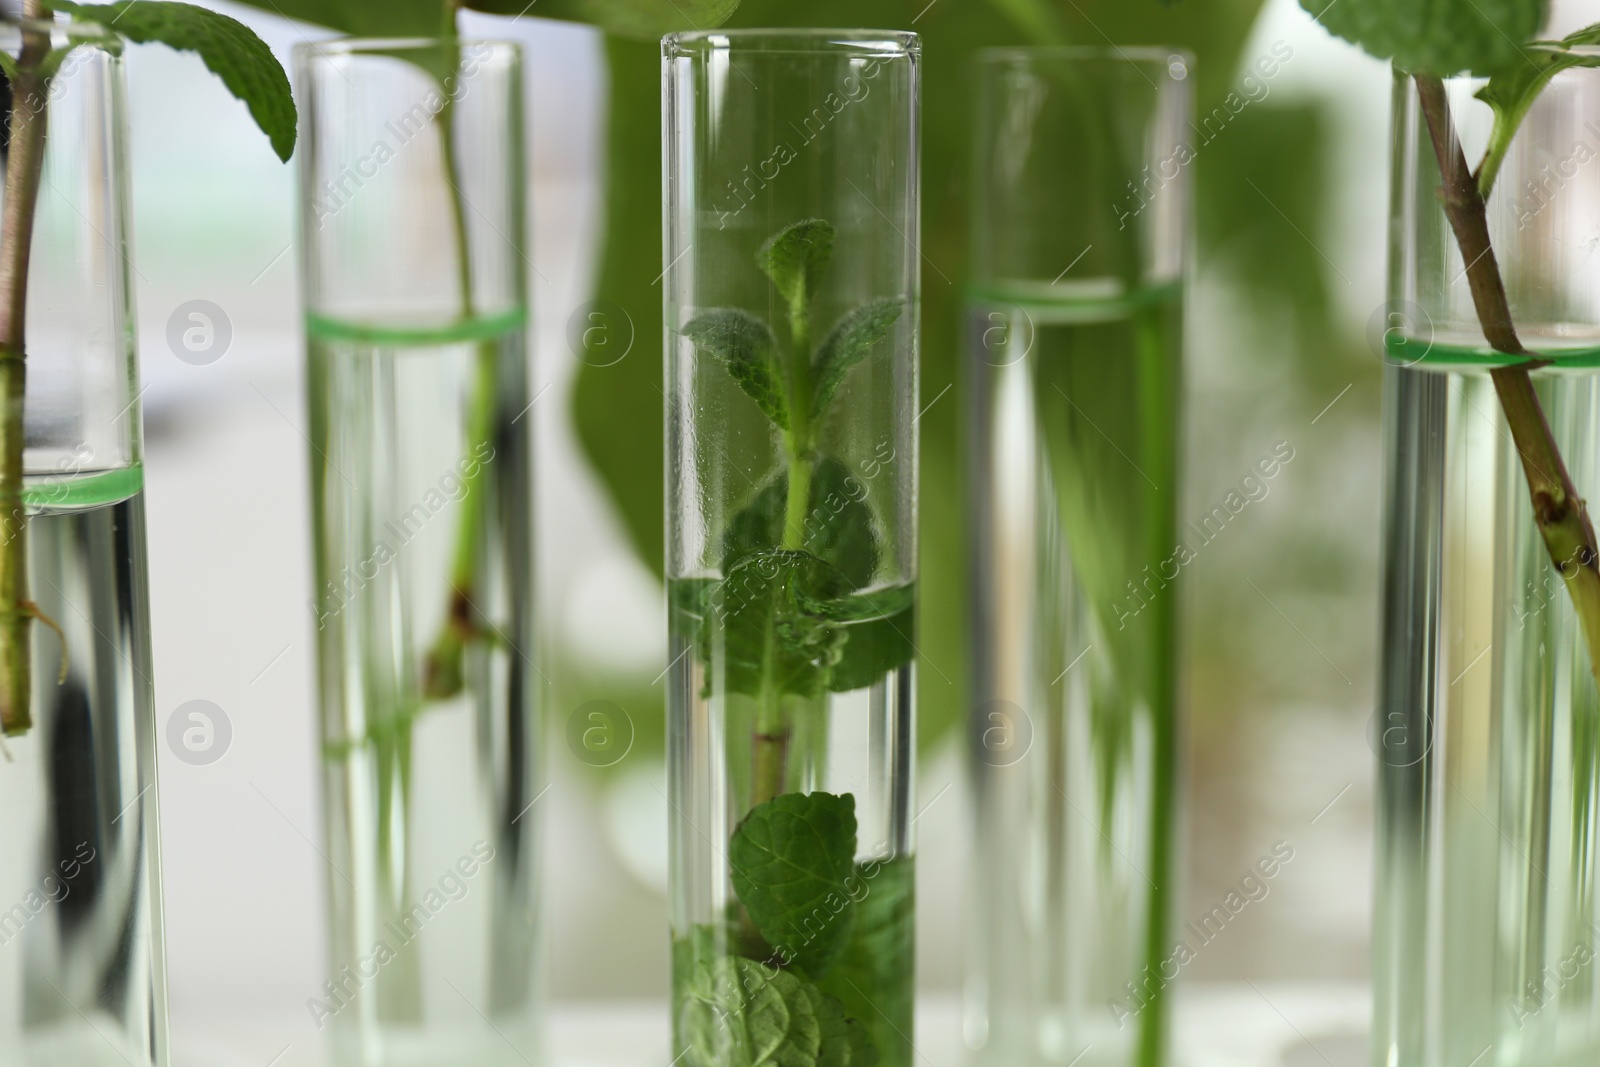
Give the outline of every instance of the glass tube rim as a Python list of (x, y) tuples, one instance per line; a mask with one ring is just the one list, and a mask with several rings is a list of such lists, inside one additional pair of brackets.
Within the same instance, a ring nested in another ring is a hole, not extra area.
[(1184, 64), (1186, 77), (1195, 64), (1195, 54), (1188, 49), (1176, 46), (1148, 45), (1127, 47), (1066, 45), (1067, 46), (997, 46), (978, 49), (973, 62), (981, 69), (990, 70), (1012, 67), (1036, 67), (1046, 63), (1070, 62), (1079, 65), (1110, 66), (1124, 63), (1141, 70), (1159, 70), (1164, 78), (1177, 80), (1168, 69), (1174, 59)]
[(300, 41), (293, 45), (292, 52), (297, 63), (333, 60), (370, 58), (385, 59), (404, 59), (403, 52), (431, 49), (452, 41), (460, 46), (488, 50), (496, 59), (518, 59), (521, 53), (521, 43), (509, 39), (488, 37), (398, 36), (338, 36), (319, 40)]
[[(668, 34), (661, 41), (663, 56), (669, 58), (691, 58), (719, 51), (737, 51), (747, 55), (793, 55), (844, 56), (857, 55), (867, 58), (894, 59), (919, 57), (922, 46), (920, 36), (913, 31), (804, 27), (800, 28), (750, 28), (699, 30)], [(762, 48), (763, 44), (784, 46)]]

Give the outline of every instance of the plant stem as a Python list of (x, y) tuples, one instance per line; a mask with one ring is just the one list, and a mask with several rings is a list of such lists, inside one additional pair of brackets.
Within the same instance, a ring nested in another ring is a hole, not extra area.
[[(478, 578), (480, 533), (483, 521), (487, 474), (484, 452), (492, 436), (497, 387), (498, 353), (495, 340), (483, 340), (477, 344), (475, 378), (466, 427), (471, 471), (464, 480), (450, 580), (451, 592), (445, 620), (429, 654), (424, 673), (424, 694), (433, 699), (446, 699), (459, 693), (464, 685), (462, 661), (466, 644), (478, 633), (474, 617), (474, 600)], [(453, 129), (453, 100), (448, 100), (440, 113), (443, 167), (450, 194), (453, 227), (457, 250), (457, 282), (462, 321), (468, 321), (477, 315), (468, 231)]]
[[(810, 446), (809, 407), (811, 395), (807, 311), (804, 307), (790, 308), (791, 344), (789, 367), (790, 428), (783, 436), (788, 475), (781, 549), (797, 551), (803, 547), (814, 463)], [(783, 693), (767, 678), (759, 699), (753, 744), (753, 804), (761, 804), (783, 792), (787, 774), (788, 749), (793, 729), (782, 705)], [(774, 643), (774, 635), (768, 634), (769, 647)]]
[[(27, 284), (35, 211), (42, 172), (47, 122), (46, 110), (48, 83), (40, 69), (52, 46), (48, 32), (24, 28), (12, 93), (9, 146), (6, 162), (6, 197), (0, 223), (0, 731), (9, 736), (26, 732), (31, 727), (31, 623), (38, 611), (29, 599), (26, 545), (27, 519), (23, 494), (25, 434), (24, 409), (26, 382), (25, 352)], [(25, 0), (24, 20), (50, 20), (40, 0)]]
[(783, 792), (787, 774), (787, 762), (790, 728), (781, 705), (781, 695), (773, 688), (761, 695), (754, 738), (752, 797), (751, 807), (767, 802)]
[(782, 547), (787, 550), (797, 550), (803, 547), (814, 462), (808, 454), (793, 452), (788, 458), (788, 482)]
[[(473, 603), (477, 581), (479, 535), (486, 492), (484, 450), (492, 429), (497, 369), (496, 342), (489, 340), (476, 344), (476, 367), (466, 426), (468, 471), (464, 476), (450, 576), (450, 591), (445, 620), (427, 655), (423, 671), (422, 698), (437, 701), (456, 696), (464, 687), (463, 657), (467, 643), (477, 635)], [(386, 902), (398, 915), (410, 898), (411, 869), (407, 850), (414, 721), (417, 713), (407, 694), (396, 695), (402, 704), (392, 731), (378, 742), (380, 794), (379, 853), (385, 877), (399, 876), (399, 883)], [(439, 113), (442, 168), (449, 195), (457, 258), (456, 279), (461, 322), (470, 322), (476, 315), (470, 245), (454, 135), (453, 98), (447, 97)], [(403, 953), (402, 967), (381, 990), (380, 1013), (385, 1018), (413, 1021), (421, 1018), (422, 986), (417, 953)], [(455, 70), (460, 68), (453, 5), (447, 7), (442, 46), (456, 52)], [(383, 859), (397, 846), (402, 851), (399, 859)]]
[[(1529, 370), (1547, 364), (1536, 358), (1531, 364), (1493, 369), (1491, 376), (1527, 480), (1534, 516), (1550, 557), (1566, 585), (1586, 641), (1592, 673), (1600, 685), (1600, 554), (1588, 512), (1568, 473), (1534, 387)], [(1415, 79), (1421, 107), (1441, 172), (1443, 204), (1462, 255), (1477, 314), (1486, 340), (1496, 351), (1513, 355), (1532, 355), (1519, 341), (1488, 230), (1485, 202), (1456, 136), (1443, 83), (1438, 77), (1416, 75)]]
[[(788, 475), (781, 549), (799, 551), (804, 544), (814, 466), (810, 438), (810, 405), (811, 395), (808, 309), (802, 306), (790, 308), (791, 345), (789, 367), (790, 428), (783, 436)], [(784, 791), (792, 726), (782, 705), (783, 694), (768, 678), (759, 699), (753, 742), (752, 804), (761, 804)], [(769, 646), (775, 639), (769, 633)]]
[[(1148, 629), (1149, 648), (1146, 699), (1152, 723), (1149, 857), (1146, 870), (1150, 889), (1146, 902), (1145, 974), (1161, 975), (1171, 952), (1173, 839), (1179, 766), (1176, 680), (1173, 672), (1177, 660), (1176, 615), (1170, 599), (1156, 605)], [(1162, 335), (1150, 314), (1137, 312), (1134, 320), (1140, 415), (1147, 452), (1160, 457), (1159, 467), (1175, 473), (1178, 430), (1178, 389)], [(1164, 987), (1155, 992), (1156, 1002), (1141, 1012), (1138, 1062), (1144, 1067), (1159, 1067), (1165, 1061), (1170, 1020), (1170, 988)], [(1146, 485), (1143, 513), (1151, 540), (1145, 552), (1159, 560), (1163, 549), (1175, 539), (1177, 493)]]
[[(780, 688), (766, 677), (759, 697), (753, 741), (752, 805), (763, 803), (784, 791), (792, 726), (782, 705), (783, 695)], [(808, 452), (796, 444), (792, 432), (786, 439), (788, 477), (784, 529), (781, 546), (785, 550), (799, 550), (804, 542), (804, 526), (807, 515), (814, 462)], [(775, 653), (776, 635), (767, 634), (769, 656)]]
[(799, 550), (804, 543), (805, 523), (809, 506), (812, 469), (810, 413), (811, 394), (808, 310), (804, 306), (791, 309), (791, 354), (789, 370), (790, 428), (786, 438), (788, 454), (788, 485), (782, 546), (786, 550)]

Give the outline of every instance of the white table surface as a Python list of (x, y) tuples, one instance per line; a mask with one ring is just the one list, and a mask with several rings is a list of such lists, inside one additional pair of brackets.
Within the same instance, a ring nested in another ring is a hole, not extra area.
[[(1173, 1067), (1365, 1067), (1370, 992), (1363, 986), (1354, 984), (1260, 983), (1192, 983), (1180, 989), (1175, 1018)], [(656, 1001), (558, 1001), (549, 1006), (547, 1033), (551, 1067), (670, 1067), (666, 1005)], [(303, 1020), (193, 1018), (173, 1014), (173, 1067), (324, 1067), (327, 1059)], [(919, 998), (916, 1037), (920, 1067), (957, 1067), (965, 1062), (958, 998), (934, 995)]]

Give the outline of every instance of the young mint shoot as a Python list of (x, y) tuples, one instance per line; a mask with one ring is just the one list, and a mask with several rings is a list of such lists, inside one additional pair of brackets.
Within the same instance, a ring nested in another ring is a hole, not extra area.
[[(736, 901), (725, 931), (698, 928), (689, 939), (679, 1027), (691, 1063), (708, 1067), (742, 1067), (768, 1063), (868, 1067), (880, 1058), (869, 1028), (844, 1007), (850, 993), (828, 981), (834, 967), (847, 958), (860, 980), (877, 985), (854, 942), (867, 874), (855, 863), (858, 841), (854, 796), (798, 791), (790, 770), (792, 738), (811, 736), (827, 718), (827, 694), (867, 687), (912, 659), (910, 594), (871, 588), (884, 551), (879, 520), (847, 462), (821, 452), (822, 434), (850, 371), (883, 343), (906, 309), (903, 298), (875, 298), (844, 313), (823, 332), (817, 328), (815, 308), (834, 252), (836, 227), (822, 219), (804, 219), (777, 232), (756, 254), (756, 264), (778, 295), (779, 321), (770, 323), (742, 308), (703, 309), (680, 329), (702, 358), (719, 365), (765, 418), (780, 449), (779, 465), (730, 517), (718, 540), (722, 578), (690, 586), (691, 609), (701, 618), (696, 647), (711, 684), (753, 701), (749, 810), (733, 833), (727, 850)], [(876, 937), (898, 937), (909, 927), (909, 909), (881, 909)]]
[(732, 517), (723, 535), (723, 580), (708, 589), (700, 653), (708, 664), (712, 634), (720, 632), (726, 649), (724, 685), (757, 700), (753, 801), (759, 805), (785, 790), (791, 696), (813, 700), (841, 680), (859, 681), (871, 666), (885, 671), (911, 660), (909, 604), (894, 620), (901, 641), (890, 640), (884, 628), (848, 627), (839, 624), (862, 608), (857, 599), (872, 579), (880, 555), (878, 527), (866, 500), (849, 491), (850, 470), (841, 460), (817, 454), (817, 435), (848, 372), (882, 342), (904, 312), (904, 300), (882, 297), (848, 311), (832, 327), (821, 344), (812, 348), (814, 306), (833, 253), (837, 230), (824, 219), (804, 219), (779, 231), (757, 251), (756, 262), (782, 300), (784, 341), (769, 323), (743, 309), (719, 308), (700, 311), (681, 331), (702, 356), (717, 361), (770, 422), (780, 441), (784, 467)]

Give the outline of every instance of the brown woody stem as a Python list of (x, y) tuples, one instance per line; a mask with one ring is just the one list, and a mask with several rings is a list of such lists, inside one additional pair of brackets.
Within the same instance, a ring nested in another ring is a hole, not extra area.
[(1534, 387), (1529, 371), (1547, 364), (1523, 347), (1514, 325), (1504, 284), (1490, 239), (1485, 203), (1456, 135), (1443, 83), (1438, 77), (1416, 75), (1415, 81), (1423, 115), (1441, 172), (1443, 206), (1459, 246), (1483, 335), (1493, 349), (1509, 355), (1534, 356), (1528, 363), (1492, 370), (1491, 376), (1526, 477), (1535, 518), (1550, 557), (1568, 590), (1589, 650), (1591, 671), (1600, 684), (1600, 559), (1593, 526), (1564, 463)]

